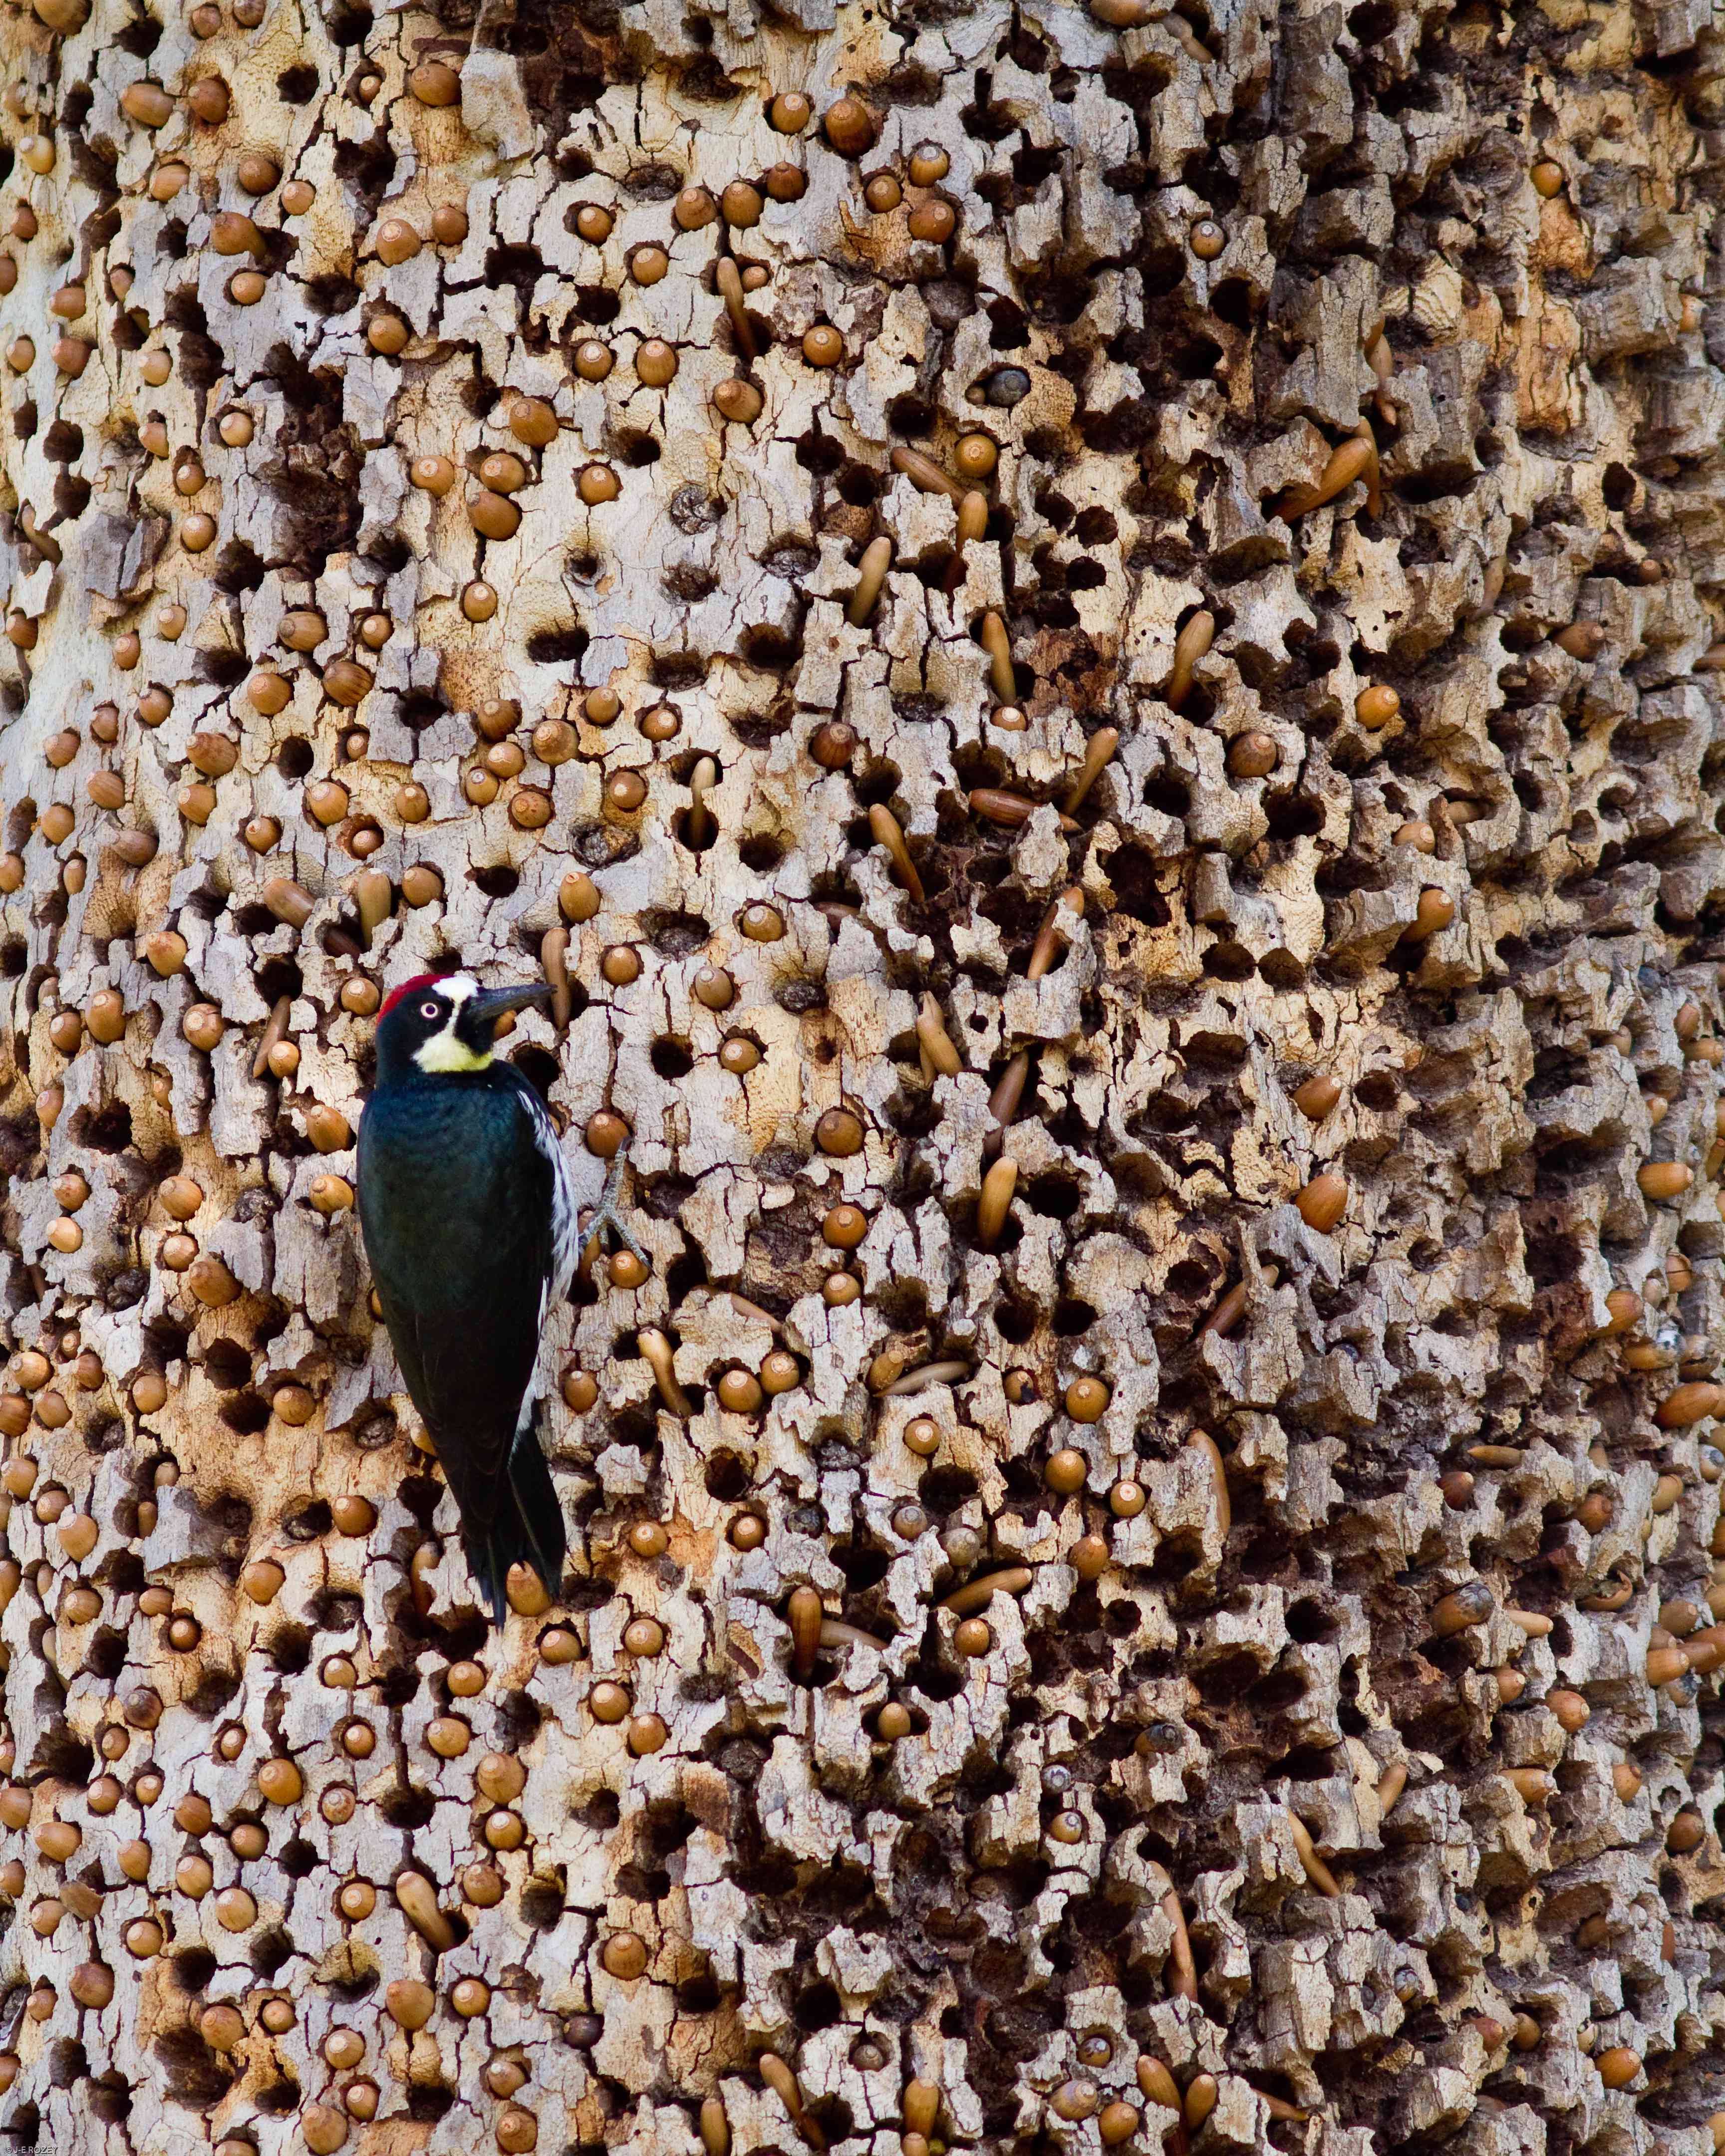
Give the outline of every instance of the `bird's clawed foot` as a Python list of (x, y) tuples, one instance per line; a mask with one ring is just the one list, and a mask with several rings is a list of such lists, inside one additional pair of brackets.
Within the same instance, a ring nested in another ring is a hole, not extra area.
[(590, 1274), (593, 1259), (601, 1244), (604, 1231), (608, 1229), (620, 1245), (644, 1264), (649, 1263), (646, 1255), (620, 1218), (618, 1206), (626, 1163), (624, 1156), (619, 1152), (608, 1172), (598, 1205), (582, 1240), (579, 1266), (583, 1277)]

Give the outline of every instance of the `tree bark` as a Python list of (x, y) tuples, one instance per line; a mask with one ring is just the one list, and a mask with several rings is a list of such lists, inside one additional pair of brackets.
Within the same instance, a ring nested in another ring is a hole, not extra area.
[[(1725, 518), (1714, 218), (1725, 146), (1725, 44), (1702, 4), (563, 4), (9, 0), (4, 12), (0, 953), (4, 1324), (0, 2127), (58, 2151), (815, 2151), (1630, 2150), (1704, 2156), (1725, 2118), (1720, 1449)], [(350, 1186), (380, 997), (451, 962), (557, 990), (506, 1043), (563, 1130), (594, 1247), (547, 1343), (545, 1436), (572, 1546), (555, 1602), (517, 1575), (507, 1628), (490, 1631), (368, 1291)]]

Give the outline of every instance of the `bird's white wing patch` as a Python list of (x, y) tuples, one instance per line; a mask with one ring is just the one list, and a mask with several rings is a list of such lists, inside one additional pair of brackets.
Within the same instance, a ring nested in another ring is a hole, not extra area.
[(572, 1277), (577, 1255), (577, 1209), (569, 1173), (556, 1127), (536, 1094), (530, 1096), (536, 1144), (549, 1160), (552, 1168), (552, 1263), (547, 1292), (560, 1297), (567, 1294)]
[(551, 1353), (546, 1322), (553, 1301), (566, 1296), (572, 1281), (578, 1256), (578, 1210), (569, 1173), (556, 1127), (536, 1092), (523, 1087), (521, 1097), (529, 1115), (536, 1145), (549, 1161), (552, 1173), (552, 1263), (549, 1274), (541, 1286), (538, 1326), (542, 1352), (532, 1379), (523, 1399), (517, 1424), (518, 1434), (531, 1426), (538, 1399), (543, 1395), (548, 1382), (547, 1365)]

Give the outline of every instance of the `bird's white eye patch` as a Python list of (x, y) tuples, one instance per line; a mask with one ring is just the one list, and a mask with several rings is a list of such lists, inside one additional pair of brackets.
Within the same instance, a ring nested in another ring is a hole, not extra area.
[(429, 1019), (440, 1016), (440, 1007), (436, 1002), (428, 1001), (421, 1005), (421, 1016)]

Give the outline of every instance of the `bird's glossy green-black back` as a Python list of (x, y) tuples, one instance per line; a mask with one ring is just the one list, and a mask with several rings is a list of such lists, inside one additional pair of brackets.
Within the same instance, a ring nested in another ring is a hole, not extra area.
[(359, 1142), (359, 1205), (366, 1247), (380, 1291), (426, 1313), (470, 1302), (474, 1283), (495, 1270), (508, 1270), (514, 1282), (512, 1301), (528, 1293), (536, 1327), (538, 1287), (552, 1267), (548, 1236), (553, 1168), (540, 1140), (526, 1081), (509, 1065), (380, 1089), (363, 1111)]

